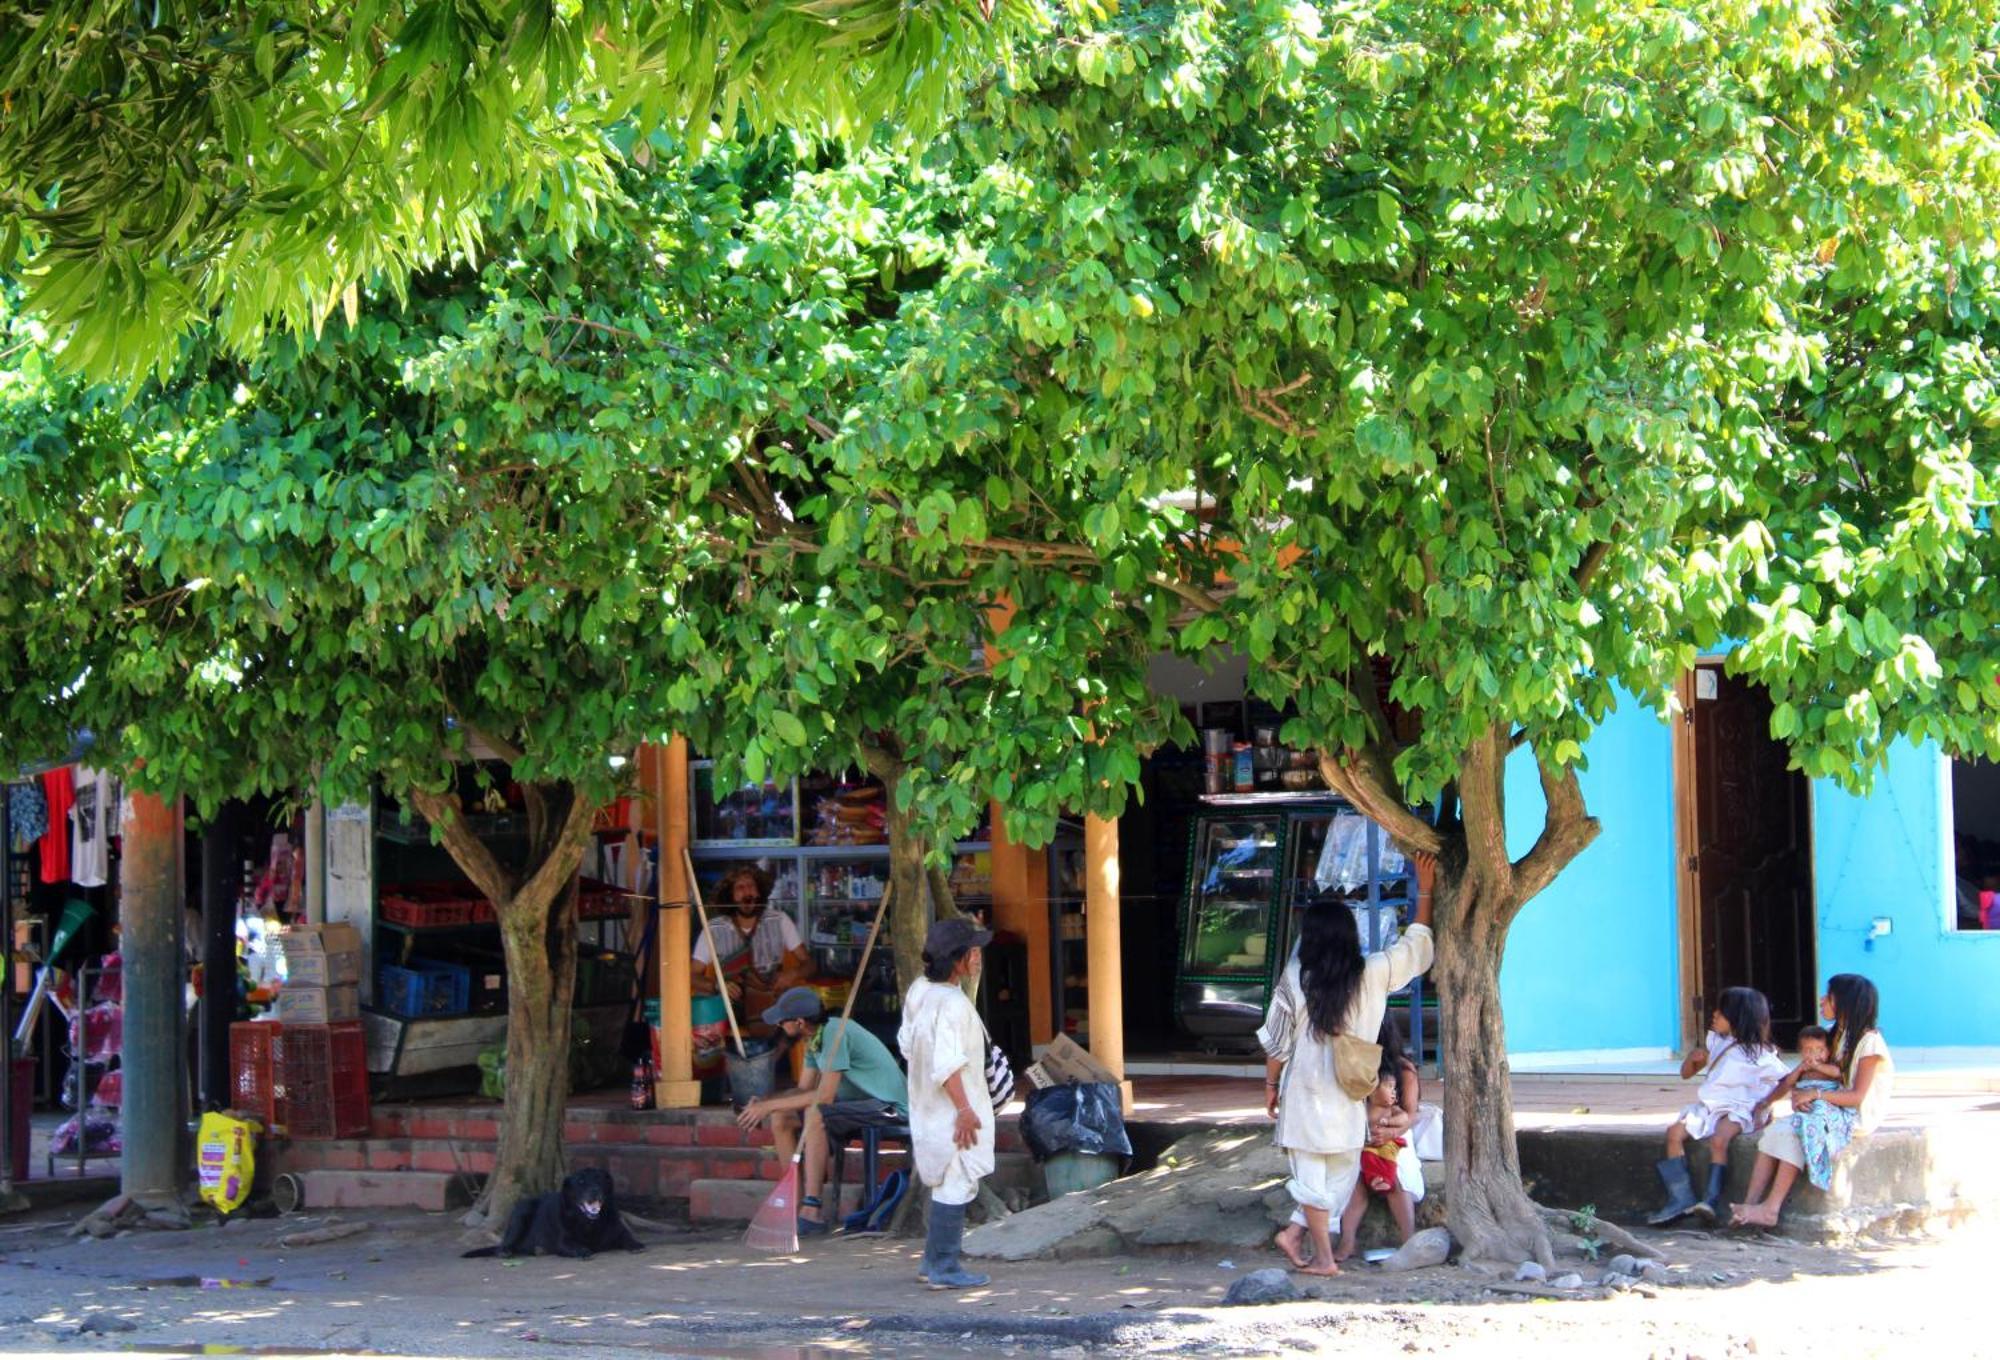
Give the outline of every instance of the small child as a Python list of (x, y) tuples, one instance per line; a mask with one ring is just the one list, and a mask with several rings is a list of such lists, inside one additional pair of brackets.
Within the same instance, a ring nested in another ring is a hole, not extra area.
[[(1683, 1081), (1706, 1068), (1707, 1074), (1692, 1105), (1687, 1106), (1666, 1133), (1666, 1157), (1656, 1165), (1669, 1197), (1666, 1204), (1647, 1218), (1650, 1225), (1661, 1226), (1694, 1212), (1712, 1222), (1722, 1215), (1728, 1148), (1738, 1134), (1755, 1130), (1763, 1122), (1773, 1088), (1787, 1075), (1771, 1037), (1769, 1005), (1765, 997), (1752, 987), (1727, 988), (1718, 1000), (1704, 1046), (1688, 1052), (1681, 1066)], [(1686, 1146), (1688, 1138), (1708, 1141), (1710, 1156), (1705, 1196), (1696, 1198)]]
[(1771, 1106), (1796, 1091), (1830, 1091), (1840, 1089), (1842, 1073), (1838, 1065), (1831, 1061), (1830, 1032), (1819, 1026), (1807, 1026), (1800, 1031), (1797, 1039), (1800, 1062), (1756, 1107), (1755, 1114), (1761, 1119), (1766, 1116)]
[(1400, 1241), (1407, 1241), (1415, 1231), (1415, 1196), (1403, 1186), (1399, 1159), (1414, 1121), (1401, 1102), (1402, 1062), (1386, 1053), (1377, 1086), (1366, 1104), (1369, 1123), (1368, 1141), (1360, 1155), (1360, 1177), (1341, 1219), (1341, 1235), (1334, 1253), (1336, 1262), (1351, 1258), (1356, 1248), (1356, 1235), (1371, 1193), (1383, 1196), (1397, 1225)]

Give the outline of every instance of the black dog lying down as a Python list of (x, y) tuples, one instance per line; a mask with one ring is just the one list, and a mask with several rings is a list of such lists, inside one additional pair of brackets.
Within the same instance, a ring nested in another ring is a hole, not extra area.
[(618, 1214), (613, 1183), (607, 1171), (593, 1168), (577, 1171), (566, 1177), (558, 1191), (522, 1200), (514, 1206), (499, 1244), (462, 1253), (467, 1258), (545, 1254), (582, 1259), (612, 1249), (643, 1251), (644, 1247)]

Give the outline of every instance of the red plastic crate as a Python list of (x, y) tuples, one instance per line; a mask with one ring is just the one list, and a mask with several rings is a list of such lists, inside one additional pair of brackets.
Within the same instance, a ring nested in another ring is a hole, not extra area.
[(412, 926), (441, 926), (466, 924), (474, 920), (474, 908), (482, 904), (476, 899), (450, 899), (431, 901), (420, 901), (398, 896), (385, 896), (381, 903), (381, 915), (391, 922)]
[(330, 1139), (366, 1136), (371, 1120), (364, 1036), (358, 1020), (330, 1024), (285, 1026), (278, 1049), (280, 1084), (277, 1095), (286, 1134), (296, 1139)]
[(238, 1112), (259, 1120), (268, 1128), (280, 1122), (277, 1101), (277, 1047), (282, 1025), (270, 1022), (237, 1022), (230, 1025), (231, 1106)]

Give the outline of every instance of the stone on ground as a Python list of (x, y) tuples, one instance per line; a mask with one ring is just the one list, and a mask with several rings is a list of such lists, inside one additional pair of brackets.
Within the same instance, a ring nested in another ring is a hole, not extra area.
[(1448, 1230), (1440, 1226), (1420, 1230), (1398, 1248), (1393, 1255), (1381, 1263), (1381, 1268), (1388, 1272), (1401, 1272), (1443, 1265), (1448, 1260), (1453, 1243)]
[(1548, 1278), (1547, 1270), (1538, 1262), (1530, 1260), (1522, 1263), (1514, 1275), (1515, 1281), (1537, 1283), (1546, 1282)]
[(1233, 1281), (1222, 1301), (1227, 1305), (1243, 1305), (1298, 1301), (1302, 1295), (1285, 1270), (1278, 1268), (1261, 1268)]
[[(1276, 1229), (1289, 1219), (1293, 1206), (1283, 1187), (1289, 1173), (1285, 1155), (1271, 1144), (1267, 1129), (1215, 1129), (1191, 1133), (1168, 1148), (1155, 1168), (1089, 1190), (1072, 1193), (968, 1232), (963, 1247), (967, 1256), (1013, 1261), (1118, 1255), (1138, 1248), (1214, 1252), (1220, 1256), (1267, 1249)], [(1434, 1190), (1418, 1207), (1420, 1223), (1429, 1226), (1442, 1220), (1442, 1197)], [(1388, 1222), (1386, 1212), (1373, 1208), (1361, 1231), (1364, 1246)]]

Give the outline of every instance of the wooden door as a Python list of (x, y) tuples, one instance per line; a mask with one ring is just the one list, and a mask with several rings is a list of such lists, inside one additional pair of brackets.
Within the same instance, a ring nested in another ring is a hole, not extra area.
[[(1693, 797), (1691, 872), (1694, 889), (1698, 999), (1705, 1008), (1728, 986), (1753, 986), (1768, 996), (1777, 1040), (1789, 1046), (1801, 1026), (1815, 1022), (1815, 949), (1808, 780), (1789, 768), (1786, 748), (1770, 736), (1771, 700), (1762, 688), (1725, 675), (1720, 666), (1703, 666), (1694, 675), (1692, 710)], [(1700, 1029), (1706, 1029), (1706, 1009), (1700, 1012)]]

